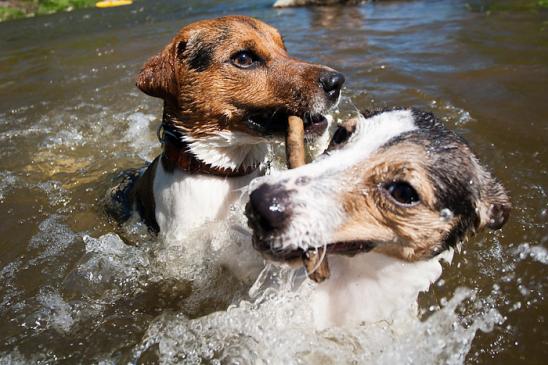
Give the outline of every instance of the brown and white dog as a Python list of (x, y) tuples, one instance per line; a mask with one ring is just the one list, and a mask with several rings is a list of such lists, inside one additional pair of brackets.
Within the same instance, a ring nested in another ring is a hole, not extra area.
[(309, 135), (320, 134), (326, 129), (327, 121), (323, 115), (338, 102), (344, 79), (343, 75), (328, 67), (305, 62), (289, 57), (282, 38), (276, 29), (256, 19), (243, 16), (228, 16), (193, 23), (184, 27), (159, 54), (148, 60), (137, 77), (137, 87), (148, 95), (163, 99), (164, 103), (161, 137), (164, 147), (162, 155), (155, 159), (133, 185), (129, 183), (112, 194), (116, 200), (135, 206), (146, 223), (168, 240), (180, 240), (188, 230), (207, 221), (224, 217), (230, 206), (241, 194), (240, 190), (259, 174), (259, 166), (265, 160), (268, 144), (276, 137), (285, 135), (288, 115), (296, 115), (305, 119), (305, 130)]
[(485, 227), (500, 229), (509, 217), (510, 203), (504, 188), (483, 168), (464, 140), (448, 129), (431, 114), (412, 109), (396, 109), (372, 113), (350, 120), (335, 132), (330, 146), (322, 158), (300, 168), (256, 179), (249, 187), (253, 189), (246, 211), (249, 223), (254, 232), (254, 247), (275, 260), (294, 261), (310, 250), (326, 247), (332, 277), (317, 285), (313, 293), (311, 302), (317, 327), (322, 328), (334, 325), (394, 319), (396, 312), (410, 305), (415, 307), (418, 293), (426, 290), (441, 274), (440, 258), (451, 260), (454, 246)]

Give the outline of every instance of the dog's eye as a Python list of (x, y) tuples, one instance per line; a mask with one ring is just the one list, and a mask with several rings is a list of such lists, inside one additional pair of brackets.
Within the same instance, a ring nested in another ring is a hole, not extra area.
[(234, 65), (240, 68), (249, 68), (256, 65), (257, 61), (258, 61), (256, 56), (252, 53), (247, 51), (241, 51), (232, 56), (231, 61)]
[(409, 183), (402, 181), (396, 181), (384, 185), (384, 188), (388, 193), (397, 203), (405, 205), (413, 205), (421, 200), (417, 192)]

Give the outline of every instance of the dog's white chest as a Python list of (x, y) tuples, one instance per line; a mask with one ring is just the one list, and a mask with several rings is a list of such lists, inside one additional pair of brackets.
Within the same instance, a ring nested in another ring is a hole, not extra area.
[(442, 274), (442, 267), (439, 261), (442, 258), (449, 261), (452, 256), (452, 251), (445, 256), (418, 262), (407, 262), (381, 254), (372, 252), (351, 257), (337, 256), (330, 256), (329, 260), (331, 272), (331, 277), (316, 287), (312, 294), (311, 300), (316, 328), (321, 329), (333, 326), (366, 322), (391, 321), (397, 319), (398, 315), (410, 311), (415, 312), (417, 307), (417, 297), (419, 292), (428, 290), (429, 286)]
[(190, 229), (197, 227), (205, 222), (222, 218), (226, 216), (230, 207), (242, 193), (240, 189), (248, 185), (249, 181), (255, 177), (256, 173), (237, 178), (226, 178), (208, 175), (190, 174), (177, 170), (170, 173), (165, 170), (160, 162), (156, 172), (153, 187), (155, 203), (155, 216), (160, 229), (161, 238), (169, 242), (180, 241)]

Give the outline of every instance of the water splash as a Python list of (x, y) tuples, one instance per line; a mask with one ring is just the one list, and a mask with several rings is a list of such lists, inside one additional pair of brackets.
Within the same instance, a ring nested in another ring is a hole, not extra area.
[(528, 257), (545, 265), (548, 265), (548, 251), (545, 247), (538, 245), (531, 245), (528, 243), (523, 243), (518, 246), (514, 251), (515, 254), (520, 256), (518, 257), (523, 260)]
[(157, 150), (157, 141), (153, 132), (152, 122), (156, 121), (156, 116), (151, 114), (147, 114), (140, 112), (135, 112), (127, 116), (127, 120), (129, 124), (128, 128), (123, 139), (124, 141), (129, 142), (132, 149), (137, 152), (138, 157), (145, 161), (151, 161), (153, 157), (153, 152)]
[[(312, 327), (311, 309), (308, 305), (307, 298), (314, 286), (306, 282), (297, 292), (285, 288), (267, 289), (253, 302), (243, 301), (223, 312), (218, 312), (192, 321), (181, 314), (167, 314), (157, 317), (148, 329), (140, 345), (136, 346), (133, 352), (133, 362), (152, 356), (162, 363), (175, 363), (183, 360), (193, 364), (202, 362), (252, 364), (263, 363), (297, 364), (308, 363), (367, 363), (386, 364), (427, 363), (462, 364), (477, 330), (490, 331), (495, 324), (502, 321), (500, 314), (495, 311), (469, 318), (469, 323), (465, 325), (457, 313), (459, 306), (474, 299), (474, 292), (467, 289), (458, 289), (452, 299), (439, 311), (422, 323), (411, 315), (397, 327), (386, 322), (360, 325), (316, 331)], [(263, 275), (259, 280), (264, 280), (268, 277)]]

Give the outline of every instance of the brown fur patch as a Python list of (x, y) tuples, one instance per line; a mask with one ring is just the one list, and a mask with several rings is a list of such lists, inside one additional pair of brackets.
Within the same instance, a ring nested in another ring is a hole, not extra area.
[[(318, 101), (325, 101), (325, 93), (318, 81), (321, 73), (332, 70), (324, 66), (311, 64), (292, 58), (288, 55), (281, 36), (276, 29), (258, 20), (248, 17), (230, 16), (196, 22), (184, 27), (160, 53), (149, 60), (143, 67), (137, 78), (137, 86), (146, 93), (165, 100), (164, 122), (177, 128), (197, 139), (227, 129), (255, 133), (245, 123), (250, 113), (267, 109), (273, 112), (277, 110), (296, 115), (301, 115), (311, 110)], [(233, 65), (232, 56), (243, 51), (250, 53), (257, 61), (256, 67), (241, 69)]]
[[(440, 249), (445, 237), (457, 223), (457, 218), (443, 219), (437, 207), (436, 195), (431, 182), (426, 180), (429, 175), (426, 168), (428, 157), (423, 146), (407, 143), (402, 143), (395, 148), (380, 150), (359, 167), (352, 170), (357, 182), (350, 192), (346, 192), (342, 198), (344, 210), (348, 217), (347, 221), (334, 235), (334, 241), (345, 241), (364, 238), (379, 243), (374, 250), (409, 260), (416, 260), (429, 257)], [(392, 181), (405, 181), (415, 188), (420, 197), (420, 203), (409, 206), (403, 206), (394, 201), (383, 187), (384, 183)]]
[[(249, 123), (250, 115), (267, 113), (268, 118), (279, 113), (301, 115), (330, 107), (334, 102), (327, 95), (320, 81), (320, 75), (335, 71), (325, 66), (312, 64), (297, 60), (288, 55), (282, 38), (276, 29), (256, 19), (243, 16), (229, 16), (195, 22), (184, 27), (177, 34), (160, 52), (145, 63), (136, 80), (137, 87), (147, 94), (164, 100), (163, 125), (197, 140), (217, 134), (221, 131), (241, 131), (252, 135), (261, 134), (260, 128), (255, 128)], [(156, 229), (154, 197), (152, 187), (158, 157), (138, 181), (132, 194), (141, 215), (147, 223)], [(243, 52), (254, 60), (253, 67), (245, 68), (239, 66), (234, 60)], [(175, 168), (174, 162), (162, 158), (163, 167), (169, 172)], [(283, 123), (284, 129), (287, 124), (287, 114), (285, 118), (274, 119), (274, 123)]]

